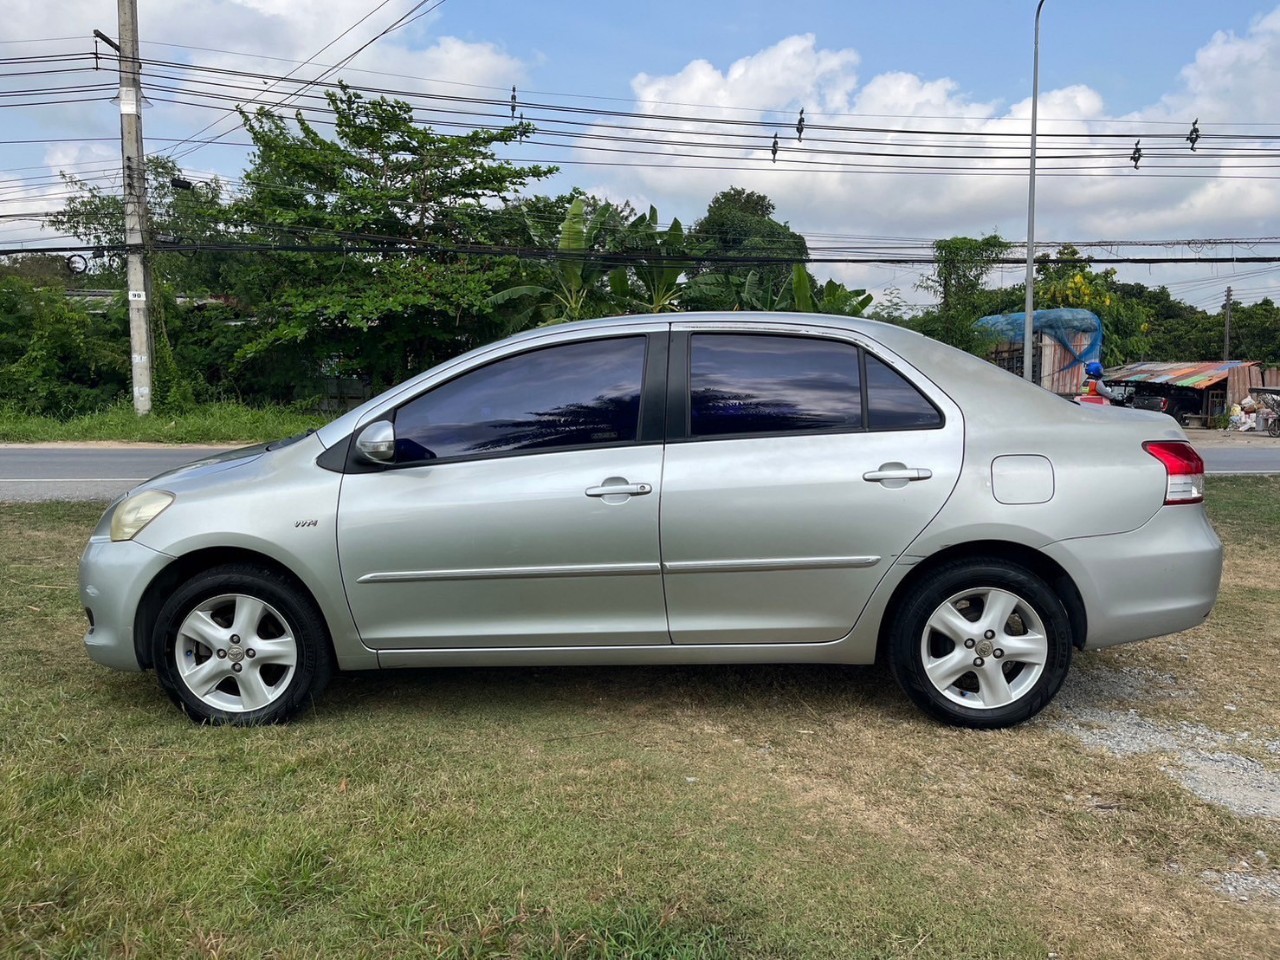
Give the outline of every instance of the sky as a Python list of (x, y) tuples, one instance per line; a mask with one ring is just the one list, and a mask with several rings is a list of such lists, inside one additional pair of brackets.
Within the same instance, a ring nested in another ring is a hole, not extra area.
[[(330, 79), (412, 93), (426, 123), (500, 123), (514, 84), (520, 109), (539, 131), (506, 153), (517, 160), (560, 163), (563, 172), (535, 190), (557, 194), (573, 187), (691, 224), (715, 193), (734, 185), (763, 192), (776, 203), (776, 215), (808, 238), (816, 274), (918, 305), (929, 298), (915, 287), (928, 266), (826, 262), (920, 252), (934, 239), (995, 233), (1021, 245), (1026, 239), (1034, 0), (899, 0), (895, 3), (725, 1), (573, 4), (561, 0), (139, 0), (148, 152), (173, 153), (194, 179), (239, 176), (247, 161), (246, 136), (227, 111), (234, 102), (277, 104), (410, 13), (415, 18), (371, 43)], [(1244, 257), (1280, 254), (1280, 4), (1258, 0), (1045, 0), (1041, 22), (1035, 234), (1039, 245), (1074, 241), (1095, 257)], [(0, 33), (0, 248), (56, 242), (38, 219), (66, 196), (55, 175), (64, 168), (115, 190), (119, 185), (119, 120), (112, 63), (94, 73), (92, 30), (117, 35), (116, 6), (107, 0), (8, 0)], [(1159, 285), (1195, 305), (1217, 310), (1228, 284), (1242, 303), (1280, 295), (1280, 265), (1239, 262), (1117, 265), (1121, 278)], [(1019, 283), (1023, 268), (1010, 266), (992, 282)], [(1194, 152), (1185, 138), (1195, 120), (1202, 137)], [(794, 125), (803, 107), (807, 129), (799, 140)], [(1136, 170), (1129, 159), (1136, 141), (1144, 152)]]

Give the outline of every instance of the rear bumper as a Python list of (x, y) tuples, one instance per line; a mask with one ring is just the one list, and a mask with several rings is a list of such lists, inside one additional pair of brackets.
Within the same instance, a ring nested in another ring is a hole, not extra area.
[(122, 671), (141, 671), (134, 643), (134, 620), (144, 591), (154, 578), (173, 558), (132, 541), (112, 542), (108, 537), (95, 535), (90, 541), (81, 559), (79, 570), (80, 598), (92, 622), (83, 639), (89, 658), (100, 664)]
[(1074, 580), (1083, 598), (1088, 621), (1085, 649), (1095, 649), (1169, 634), (1196, 627), (1208, 617), (1217, 598), (1222, 572), (1223, 548), (1201, 505), (1163, 506), (1144, 526), (1128, 533), (1058, 541), (1042, 551), (1060, 564)]

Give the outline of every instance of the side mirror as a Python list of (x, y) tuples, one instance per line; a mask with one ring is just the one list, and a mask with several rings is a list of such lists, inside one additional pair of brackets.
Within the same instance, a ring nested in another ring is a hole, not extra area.
[(383, 420), (368, 424), (358, 435), (355, 442), (358, 453), (364, 459), (370, 462), (379, 464), (393, 462), (395, 455), (395, 434), (394, 423)]

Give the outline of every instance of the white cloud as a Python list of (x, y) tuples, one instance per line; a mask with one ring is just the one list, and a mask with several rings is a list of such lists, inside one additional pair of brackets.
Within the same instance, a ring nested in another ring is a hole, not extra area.
[[(685, 139), (703, 138), (704, 146), (666, 148), (661, 156), (644, 158), (663, 166), (620, 170), (610, 178), (609, 192), (650, 196), (663, 216), (696, 219), (714, 193), (732, 184), (763, 192), (776, 201), (778, 216), (802, 232), (868, 236), (940, 237), (997, 231), (1015, 241), (1025, 238), (1027, 191), (1026, 158), (1030, 97), (1005, 105), (975, 101), (951, 79), (894, 71), (859, 80), (857, 51), (821, 49), (812, 34), (788, 37), (721, 70), (701, 59), (666, 77), (640, 73), (633, 82), (637, 112), (678, 112), (690, 118), (676, 125)], [(1103, 94), (1086, 81), (1040, 92), (1036, 237), (1061, 240), (1188, 238), (1271, 235), (1280, 213), (1280, 193), (1269, 180), (1232, 178), (1269, 170), (1242, 170), (1244, 153), (1223, 158), (1223, 141), (1203, 140), (1193, 155), (1182, 138), (1197, 116), (1203, 133), (1250, 131), (1250, 124), (1275, 123), (1274, 91), (1280, 88), (1280, 14), (1280, 9), (1256, 20), (1244, 36), (1221, 32), (1211, 37), (1182, 71), (1177, 86), (1148, 108), (1120, 117), (1108, 112)], [(775, 165), (767, 152), (772, 129), (736, 145), (704, 120), (717, 117), (778, 122), (783, 149)], [(884, 286), (888, 275), (902, 279), (902, 269), (844, 267), (830, 272), (859, 285)], [(798, 145), (788, 122), (804, 104), (811, 135)], [(687, 170), (697, 153), (716, 153), (734, 159), (701, 162), (734, 170)], [(1135, 141), (1103, 134), (1143, 136), (1144, 160), (1135, 171), (1126, 160)], [(1150, 283), (1181, 275), (1175, 267), (1150, 273), (1144, 267), (1140, 279)], [(665, 134), (654, 129), (649, 148), (660, 150)], [(885, 173), (903, 167), (930, 168), (926, 173)], [(865, 129), (890, 127), (912, 132), (886, 134)], [(660, 103), (708, 105), (658, 110)], [(847, 129), (818, 133), (821, 124)], [(1054, 135), (1089, 134), (1089, 140)]]

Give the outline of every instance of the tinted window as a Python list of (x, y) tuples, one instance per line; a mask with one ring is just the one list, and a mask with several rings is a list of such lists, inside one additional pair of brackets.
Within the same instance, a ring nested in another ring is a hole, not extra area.
[(943, 420), (938, 410), (909, 382), (893, 369), (868, 353), (866, 357), (867, 386), (870, 428), (883, 430), (940, 427)]
[(547, 348), (501, 360), (445, 383), (402, 407), (396, 415), (397, 458), (400, 462), (502, 453), (512, 451), (633, 442), (637, 437), (645, 345), (643, 336), (576, 343)]
[(690, 430), (693, 437), (739, 434), (794, 432), (861, 428), (861, 401), (857, 347), (848, 344), (808, 338), (755, 335), (696, 335), (691, 338), (690, 383)]

